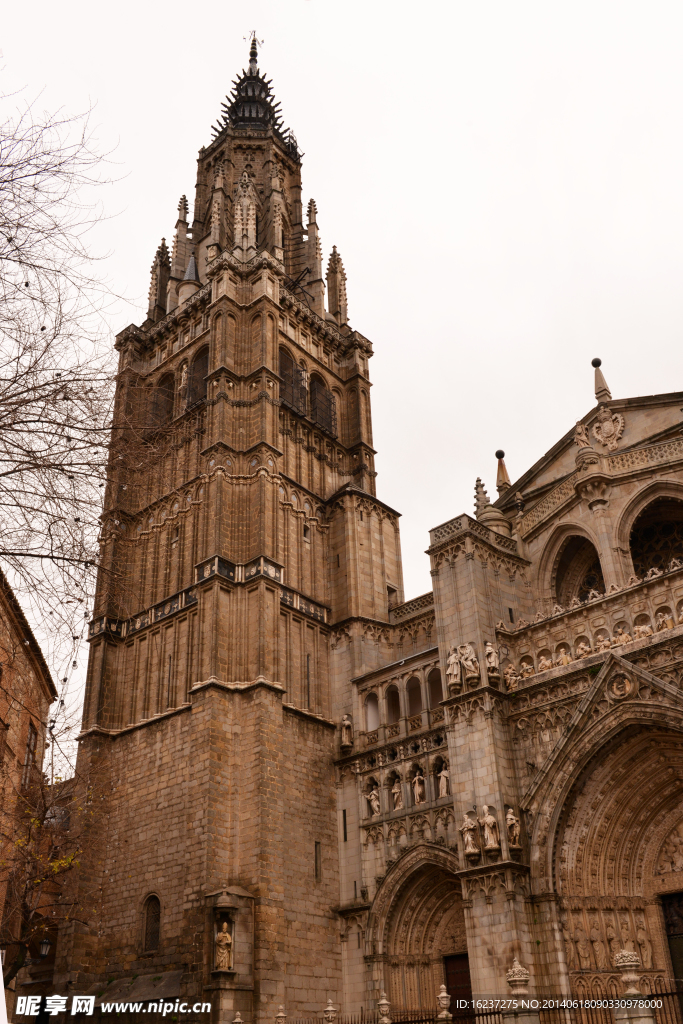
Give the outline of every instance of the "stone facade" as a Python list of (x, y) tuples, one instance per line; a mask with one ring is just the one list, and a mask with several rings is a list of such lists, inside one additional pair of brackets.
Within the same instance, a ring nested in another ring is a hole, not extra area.
[[(17, 954), (17, 947), (10, 941), (21, 933), (17, 905), (10, 888), (12, 873), (18, 862), (13, 847), (24, 833), (16, 822), (22, 817), (26, 801), (31, 801), (31, 789), (42, 769), (47, 733), (49, 710), (58, 695), (41, 650), (6, 578), (0, 572), (0, 944), (7, 952), (7, 965)], [(13, 1005), (16, 983), (14, 978), (5, 993), (8, 1008)]]
[(102, 538), (102, 569), (94, 618), (80, 758), (106, 765), (112, 785), (102, 797), (103, 842), (85, 857), (81, 884), (102, 893), (96, 917), (61, 936), (54, 984), (110, 992), (162, 975), (170, 996), (212, 1000), (215, 1021), (272, 1019), (281, 1003), (292, 1016), (308, 1016), (331, 1000), (345, 1011), (374, 1008), (385, 989), (394, 1007), (432, 1006), (442, 982), (452, 995), (504, 993), (514, 958), (528, 970), (530, 992), (602, 994), (622, 989), (614, 952), (639, 951), (644, 987), (661, 985), (683, 966), (676, 951), (683, 892), (683, 698), (683, 449), (680, 394), (614, 401), (596, 368), (596, 406), (513, 485), (500, 455), (495, 503), (477, 480), (474, 517), (464, 514), (430, 531), (432, 593), (404, 602), (397, 514), (376, 496), (370, 408), (369, 341), (349, 326), (345, 272), (335, 248), (324, 276), (314, 201), (303, 222), (299, 148), (281, 124), (252, 47), (249, 70), (240, 77), (211, 144), (199, 153), (194, 221), (181, 200), (172, 255), (162, 242), (153, 265), (148, 319), (118, 335), (120, 367)]

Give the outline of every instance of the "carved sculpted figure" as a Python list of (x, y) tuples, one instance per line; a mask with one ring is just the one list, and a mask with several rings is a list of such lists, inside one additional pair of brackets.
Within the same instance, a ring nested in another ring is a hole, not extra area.
[(469, 642), (458, 647), (458, 651), (464, 672), (465, 680), (471, 680), (479, 678), (480, 674), (479, 663), (472, 646)]
[(611, 921), (608, 921), (605, 929), (607, 940), (609, 944), (611, 959), (620, 951), (620, 942), (613, 924)]
[(543, 672), (549, 670), (553, 668), (553, 664), (551, 660), (544, 655), (539, 658), (538, 669), (539, 672)]
[(632, 642), (632, 637), (620, 627), (617, 627), (615, 631), (615, 635), (612, 639), (612, 646), (620, 646)]
[(594, 918), (591, 922), (590, 935), (590, 939), (593, 949), (596, 963), (598, 970), (604, 970), (608, 968), (605, 947), (598, 926), (598, 921)]
[(559, 666), (563, 666), (572, 663), (571, 653), (569, 647), (565, 644), (559, 648), (558, 653), (558, 659), (556, 664)]
[(489, 813), (489, 807), (483, 804), (483, 817), (478, 820), (484, 831), (484, 845), (486, 850), (498, 850), (500, 846), (498, 834), (498, 824), (494, 816)]
[(660, 631), (674, 628), (674, 623), (672, 618), (663, 611), (658, 611), (656, 614), (656, 631)]
[(642, 965), (646, 969), (652, 969), (652, 947), (645, 928), (644, 920), (642, 918), (637, 920), (636, 925), (636, 937), (640, 951)]
[(439, 798), (444, 797), (449, 795), (450, 788), (449, 783), (450, 777), (447, 763), (444, 762), (441, 770), (438, 774), (439, 782)]
[(584, 424), (577, 421), (575, 430), (574, 439), (579, 448), (584, 447), (590, 447), (590, 442), (586, 428)]
[(580, 924), (575, 928), (574, 935), (574, 939), (578, 955), (580, 966), (582, 970), (590, 969), (591, 965), (590, 954), (590, 947), (587, 934)]
[(399, 779), (395, 778), (391, 791), (393, 799), (393, 804), (394, 810), (403, 809), (404, 806), (403, 801), (403, 796), (401, 784)]
[(450, 695), (458, 695), (462, 686), (462, 667), (459, 655), (455, 646), (451, 646), (449, 650), (449, 655), (447, 661), (446, 674), (448, 690)]
[(417, 772), (413, 779), (412, 784), (415, 804), (419, 804), (426, 801), (425, 781), (423, 775)]
[(485, 654), (487, 669), (489, 675), (499, 675), (499, 656), (497, 652), (490, 641), (485, 642)]
[(662, 575), (662, 570), (654, 566), (649, 569), (644, 578), (646, 580), (650, 580), (658, 577)]
[(476, 839), (477, 825), (465, 812), (463, 819), (463, 823), (459, 830), (463, 837), (465, 855), (480, 855), (480, 850)]
[(510, 692), (514, 692), (517, 688), (520, 678), (513, 665), (508, 665), (504, 672), (504, 677), (507, 689)]
[(625, 424), (624, 417), (619, 413), (613, 413), (604, 405), (600, 405), (598, 409), (596, 422), (592, 428), (593, 435), (600, 443), (610, 451), (616, 450), (619, 440), (622, 436)]
[(215, 966), (217, 970), (232, 970), (232, 937), (228, 930), (228, 923), (224, 921), (220, 930), (217, 934), (215, 941)]
[(534, 669), (533, 663), (527, 661), (523, 661), (520, 667), (521, 669), (521, 674), (522, 678), (527, 678), (535, 674)]
[(380, 797), (379, 790), (376, 783), (367, 795), (367, 800), (370, 806), (372, 816), (378, 816), (381, 812)]
[(635, 945), (631, 937), (629, 925), (626, 921), (622, 921), (620, 926), (621, 940), (621, 946), (622, 950), (630, 952), (635, 952)]
[(353, 744), (353, 728), (350, 716), (351, 715), (345, 714), (342, 719), (341, 728), (341, 747), (351, 747)]
[(520, 849), (520, 823), (518, 818), (516, 817), (512, 808), (508, 808), (506, 815), (506, 823), (509, 846), (512, 849)]
[(592, 651), (590, 647), (585, 641), (581, 641), (577, 646), (576, 651), (577, 658), (580, 659), (586, 657), (592, 653)]
[(600, 652), (609, 649), (611, 646), (611, 641), (610, 637), (603, 634), (600, 634), (596, 639), (595, 647), (596, 651)]

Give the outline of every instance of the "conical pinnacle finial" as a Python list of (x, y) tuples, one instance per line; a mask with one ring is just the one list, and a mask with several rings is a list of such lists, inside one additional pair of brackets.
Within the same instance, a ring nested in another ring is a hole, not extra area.
[(598, 402), (610, 401), (612, 398), (611, 393), (606, 383), (604, 376), (600, 370), (601, 362), (599, 358), (592, 359), (592, 365), (595, 369), (595, 397)]
[(498, 461), (498, 465), (496, 483), (496, 489), (500, 495), (512, 485), (504, 462), (505, 452), (499, 449), (495, 454)]

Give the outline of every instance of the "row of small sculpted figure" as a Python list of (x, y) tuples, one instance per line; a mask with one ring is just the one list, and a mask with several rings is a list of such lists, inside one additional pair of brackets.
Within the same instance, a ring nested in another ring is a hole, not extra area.
[[(452, 1016), (449, 1011), (451, 997), (446, 990), (446, 986), (442, 984), (437, 997), (437, 1002), (439, 1010), (438, 1019), (450, 1020)], [(380, 1015), (378, 1024), (391, 1024), (390, 1011), (391, 1004), (383, 990), (376, 1005)], [(323, 1017), (326, 1024), (334, 1024), (338, 1011), (330, 998), (323, 1010)], [(287, 1016), (281, 1004), (275, 1017), (276, 1024), (286, 1024)], [(244, 1024), (239, 1011), (233, 1021), (233, 1024)], [(528, 972), (525, 972), (528, 980)]]
[(577, 644), (573, 659), (568, 644), (561, 645), (555, 662), (543, 653), (540, 657), (536, 668), (530, 658), (521, 662), (519, 673), (512, 664), (506, 667), (503, 674), (508, 691), (515, 691), (520, 681), (553, 668), (567, 665), (596, 653), (622, 646), (636, 640), (646, 638), (664, 630), (672, 629), (676, 625), (671, 614), (660, 610), (656, 615), (655, 629), (648, 622), (634, 626), (632, 634), (620, 627), (616, 627), (614, 636), (610, 637), (606, 634), (597, 634), (594, 650), (584, 639)]
[[(589, 592), (585, 601), (581, 601), (578, 597), (574, 597), (566, 609), (557, 602), (549, 615), (538, 610), (533, 620), (534, 624), (579, 608), (583, 607), (587, 604), (630, 588), (643, 582), (650, 581), (667, 573), (683, 568), (683, 560), (674, 558), (669, 563), (665, 571), (652, 567), (642, 579), (634, 575), (630, 577), (625, 587), (621, 588), (615, 584), (611, 584), (606, 593), (601, 593), (594, 589)], [(526, 628), (533, 623), (522, 617), (517, 622), (514, 628), (518, 630)], [(497, 629), (510, 629), (503, 621), (499, 620), (496, 626)]]
[[(413, 793), (414, 806), (427, 802), (427, 797), (425, 779), (421, 769), (418, 769), (410, 783)], [(373, 780), (371, 787), (366, 795), (366, 800), (369, 806), (370, 816), (377, 816), (381, 814), (381, 805), (379, 785)], [(450, 795), (450, 778), (448, 763), (444, 761), (440, 770), (436, 775), (439, 781), (438, 790), (438, 799)], [(404, 809), (403, 791), (400, 779), (396, 774), (390, 791), (393, 805), (392, 810), (400, 810)]]

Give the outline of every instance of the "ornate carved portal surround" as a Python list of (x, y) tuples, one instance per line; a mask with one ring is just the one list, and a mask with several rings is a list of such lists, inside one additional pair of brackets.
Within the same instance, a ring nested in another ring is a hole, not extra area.
[(620, 994), (619, 974), (612, 967), (613, 956), (622, 949), (638, 952), (642, 961), (641, 991), (658, 991), (670, 981), (672, 972), (661, 900), (663, 894), (683, 891), (683, 711), (675, 715), (660, 713), (648, 720), (605, 723), (604, 745), (585, 763), (559, 813), (552, 851), (552, 871), (555, 890), (559, 897), (559, 915), (565, 955), (573, 992), (578, 996)]
[(433, 1006), (436, 994), (444, 980), (443, 957), (467, 952), (467, 944), (461, 882), (456, 873), (460, 868), (455, 853), (433, 844), (425, 843), (414, 847), (395, 864), (378, 891), (368, 918), (366, 936), (366, 961), (371, 971), (374, 988), (385, 990), (395, 1009)]

